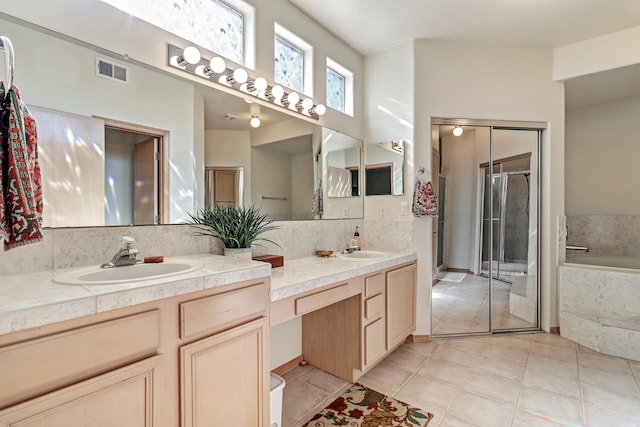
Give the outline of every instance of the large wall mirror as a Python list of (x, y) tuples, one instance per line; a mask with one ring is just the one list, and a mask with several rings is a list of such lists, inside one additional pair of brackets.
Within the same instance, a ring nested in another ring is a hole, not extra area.
[(400, 195), (404, 194), (404, 176), (405, 154), (405, 140), (399, 139), (367, 144), (365, 148), (365, 172), (366, 196), (385, 195)]
[[(274, 108), (247, 102), (243, 97), (177, 77), (161, 69), (115, 55), (98, 45), (86, 43), (57, 28), (55, 32), (0, 12), (1, 32), (12, 40), (16, 55), (15, 80), (27, 105), (38, 122), (40, 162), (43, 176), (44, 227), (61, 227), (182, 223), (197, 210), (218, 203), (260, 206), (265, 213), (278, 220), (363, 218), (363, 199), (359, 192), (321, 212), (314, 212), (314, 195), (320, 191), (325, 203), (330, 199), (325, 180), (330, 162), (322, 162), (323, 154), (334, 149), (332, 139), (350, 140), (359, 156), (349, 156), (349, 167), (355, 170), (356, 186), (362, 169), (362, 142)], [(95, 69), (106, 64), (125, 69), (126, 82), (100, 75)], [(123, 15), (122, 19), (113, 19), (110, 32), (130, 34), (131, 18)], [(140, 39), (164, 50), (167, 43), (158, 37), (149, 40), (149, 35), (162, 31), (155, 27), (140, 32)], [(249, 124), (251, 116), (259, 116), (262, 125), (255, 129)], [(92, 13), (93, 8), (85, 8), (82, 13)], [(138, 27), (146, 25), (136, 21)]]

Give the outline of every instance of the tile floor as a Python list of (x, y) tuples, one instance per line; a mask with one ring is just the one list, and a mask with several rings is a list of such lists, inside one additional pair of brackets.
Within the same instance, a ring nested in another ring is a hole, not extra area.
[[(428, 427), (574, 426), (605, 427), (640, 427), (640, 363), (599, 354), (556, 335), (538, 333), (528, 334), (436, 339), (429, 343), (406, 343), (360, 379), (362, 384), (431, 412), (435, 415)], [(284, 375), (286, 382), (283, 398), (283, 427), (300, 427), (350, 385), (318, 369), (308, 366), (295, 368)]]
[[(488, 278), (469, 274), (461, 282), (439, 281), (432, 289), (432, 314), (433, 334), (438, 335), (458, 333), (485, 332), (489, 330), (488, 318), (489, 314), (488, 305), (489, 305)], [(494, 279), (492, 294), (493, 303), (492, 307), (493, 329), (507, 329), (530, 328), (536, 326), (524, 320), (509, 313), (509, 296), (510, 286)]]

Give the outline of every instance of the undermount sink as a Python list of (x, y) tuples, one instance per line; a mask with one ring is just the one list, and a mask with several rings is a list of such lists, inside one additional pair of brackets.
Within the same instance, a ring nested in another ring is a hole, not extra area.
[(126, 283), (161, 278), (174, 275), (187, 273), (198, 269), (202, 267), (202, 263), (184, 260), (159, 263), (141, 263), (129, 266), (125, 266), (102, 269), (98, 267), (89, 267), (80, 269), (64, 270), (54, 273), (53, 279), (56, 283), (79, 285), (96, 285)]
[(389, 255), (383, 252), (375, 251), (355, 251), (351, 253), (340, 253), (336, 256), (343, 257), (349, 259), (368, 259), (385, 258), (389, 256)]

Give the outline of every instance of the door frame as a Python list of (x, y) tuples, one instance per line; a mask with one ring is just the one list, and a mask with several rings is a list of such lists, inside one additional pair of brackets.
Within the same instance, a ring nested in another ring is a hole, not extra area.
[(104, 121), (104, 126), (111, 128), (133, 133), (137, 133), (147, 135), (150, 137), (158, 139), (157, 149), (159, 154), (158, 171), (158, 210), (160, 218), (155, 224), (169, 224), (170, 220), (170, 186), (169, 179), (170, 175), (169, 158), (169, 149), (170, 131), (144, 125), (103, 117), (93, 116)]
[[(540, 278), (541, 274), (541, 258), (540, 253), (542, 232), (541, 227), (542, 175), (541, 171), (542, 147), (542, 134), (547, 128), (547, 123), (543, 122), (476, 119), (453, 118), (431, 117), (431, 126), (451, 125), (455, 126), (488, 127), (490, 132), (489, 155), (489, 165), (493, 164), (492, 144), (494, 130), (514, 130), (537, 131), (537, 172), (537, 206), (536, 261), (537, 299), (536, 326), (529, 328), (519, 328), (494, 330), (492, 323), (492, 308), (490, 302), (488, 311), (489, 325), (488, 331), (444, 334), (438, 334), (437, 337), (487, 335), (499, 333), (522, 332), (536, 332), (541, 330), (542, 303)], [(490, 274), (489, 279), (488, 299), (492, 302), (492, 279)], [(433, 314), (433, 294), (431, 296), (431, 314)], [(431, 336), (433, 336), (433, 321), (431, 321)], [(433, 286), (429, 292), (433, 293)], [(492, 233), (489, 240), (492, 241)]]

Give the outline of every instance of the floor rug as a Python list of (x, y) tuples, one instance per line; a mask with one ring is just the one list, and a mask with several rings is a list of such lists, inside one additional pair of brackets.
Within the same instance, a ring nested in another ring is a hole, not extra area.
[(433, 417), (432, 414), (395, 399), (356, 383), (344, 392), (324, 409), (313, 417), (304, 427), (323, 427), (338, 426), (361, 427), (395, 426), (410, 427), (418, 426), (423, 427), (427, 425)]
[(442, 272), (437, 274), (437, 279), (442, 281), (457, 282), (462, 282), (466, 276), (467, 274), (468, 273), (456, 272)]

